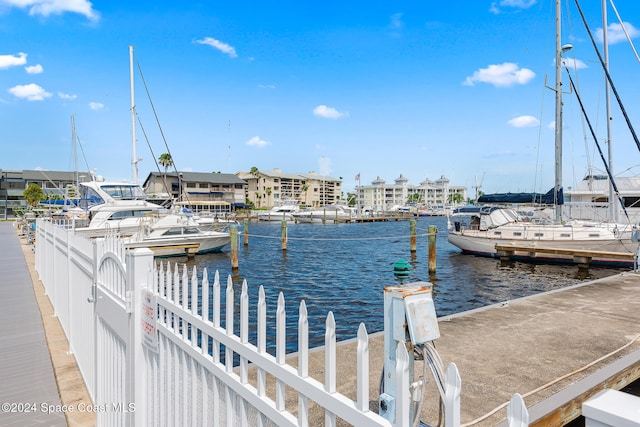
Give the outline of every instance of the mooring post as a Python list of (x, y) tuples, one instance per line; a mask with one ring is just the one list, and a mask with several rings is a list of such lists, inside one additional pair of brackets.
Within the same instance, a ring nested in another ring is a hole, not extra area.
[(231, 265), (232, 269), (238, 269), (238, 229), (236, 224), (230, 226), (229, 230), (230, 236), (231, 260)]
[(244, 220), (244, 229), (243, 233), (244, 239), (244, 246), (248, 246), (249, 242), (248, 226), (249, 220), (250, 219), (246, 218)]
[(411, 218), (410, 223), (410, 247), (411, 253), (415, 253), (416, 251), (417, 244), (416, 231), (416, 220)]
[(282, 243), (282, 250), (285, 251), (287, 250), (287, 224), (286, 220), (283, 219), (281, 223), (281, 231), (282, 235), (281, 239)]
[(428, 270), (431, 274), (436, 271), (436, 245), (437, 227), (432, 225), (428, 227)]

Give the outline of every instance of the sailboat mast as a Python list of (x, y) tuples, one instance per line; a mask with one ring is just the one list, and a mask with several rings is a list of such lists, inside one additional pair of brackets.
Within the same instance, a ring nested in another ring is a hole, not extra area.
[(556, 31), (555, 50), (556, 54), (555, 63), (555, 188), (554, 194), (555, 210), (555, 218), (556, 222), (561, 222), (562, 216), (562, 207), (559, 203), (558, 197), (562, 188), (562, 95), (562, 77), (561, 72), (562, 56), (561, 33), (561, 9), (560, 0), (555, 0), (556, 14)]
[(78, 171), (77, 156), (76, 139), (75, 126), (74, 115), (71, 115), (72, 135), (73, 152), (74, 158), (74, 162), (75, 180), (76, 190), (78, 189), (79, 181)]
[[(613, 158), (612, 139), (611, 126), (610, 97), (610, 83), (606, 76), (609, 70), (609, 59), (607, 31), (608, 27), (607, 20), (607, 4), (606, 0), (602, 0), (603, 31), (604, 59), (604, 66), (607, 73), (605, 73), (605, 95), (607, 140), (606, 140), (608, 147), (608, 161), (609, 171), (612, 177), (613, 175)], [(612, 222), (617, 222), (618, 218), (617, 209), (614, 200), (615, 197), (614, 184), (610, 179), (609, 184), (609, 206), (610, 218)]]
[(138, 169), (137, 165), (138, 161), (136, 149), (135, 116), (134, 86), (133, 59), (133, 45), (129, 45), (130, 61), (130, 85), (131, 107), (131, 115), (132, 137), (132, 155), (133, 177), (133, 183), (136, 184), (138, 183)]

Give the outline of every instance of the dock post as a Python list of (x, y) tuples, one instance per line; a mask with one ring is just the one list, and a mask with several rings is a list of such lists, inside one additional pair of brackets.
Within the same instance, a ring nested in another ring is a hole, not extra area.
[(287, 250), (287, 224), (286, 220), (283, 219), (281, 223), (281, 231), (282, 235), (281, 239), (282, 243), (282, 250), (285, 251)]
[(231, 225), (229, 229), (230, 237), (231, 259), (231, 266), (233, 270), (238, 269), (238, 230), (237, 225)]
[(249, 244), (248, 226), (249, 220), (250, 219), (246, 218), (244, 220), (244, 229), (243, 233), (244, 239), (244, 246), (248, 246)]
[(433, 274), (436, 270), (436, 241), (437, 231), (438, 231), (436, 226), (432, 225), (428, 227), (428, 271)]
[(417, 244), (416, 233), (416, 220), (411, 218), (410, 223), (410, 247), (411, 253), (415, 253), (416, 251)]

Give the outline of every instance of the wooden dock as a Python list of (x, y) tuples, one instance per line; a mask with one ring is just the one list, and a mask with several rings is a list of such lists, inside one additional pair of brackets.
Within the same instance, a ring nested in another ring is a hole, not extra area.
[(572, 257), (574, 263), (583, 267), (588, 267), (594, 258), (605, 258), (632, 264), (635, 259), (636, 261), (637, 254), (633, 252), (626, 253), (595, 250), (582, 250), (559, 248), (546, 248), (531, 246), (501, 245), (496, 245), (495, 248), (498, 255), (501, 259), (506, 260), (516, 256), (516, 252), (527, 253), (530, 258), (535, 258), (537, 254), (543, 254), (564, 255)]

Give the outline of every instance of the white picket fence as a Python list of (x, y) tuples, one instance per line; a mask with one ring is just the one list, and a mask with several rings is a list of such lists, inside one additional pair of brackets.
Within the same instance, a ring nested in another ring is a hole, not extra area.
[[(336, 386), (336, 330), (332, 312), (328, 314), (326, 323), (324, 381), (319, 381), (309, 376), (308, 320), (304, 300), (299, 305), (297, 368), (288, 364), (286, 356), (286, 312), (284, 294), (279, 295), (276, 311), (275, 356), (267, 352), (267, 309), (263, 288), (259, 290), (255, 342), (249, 341), (249, 302), (247, 284), (243, 283), (240, 295), (236, 297), (230, 276), (223, 290), (217, 271), (212, 284), (205, 269), (199, 281), (197, 271), (162, 266), (157, 270), (150, 250), (124, 251), (116, 236), (90, 240), (44, 220), (38, 220), (36, 242), (36, 268), (69, 340), (70, 351), (74, 353), (94, 403), (108, 410), (96, 413), (99, 425), (209, 425), (305, 426), (319, 422), (309, 417), (313, 405), (324, 409), (324, 426), (336, 425), (339, 419), (353, 425), (381, 426), (408, 425), (409, 394), (398, 396), (396, 421), (392, 423), (369, 409), (369, 387), (368, 337), (364, 324), (360, 325), (357, 336), (357, 398), (353, 400), (338, 392)], [(401, 344), (398, 348), (398, 379), (408, 385), (408, 353)], [(234, 311), (235, 298), (239, 299), (239, 317)], [(145, 317), (144, 308), (153, 307), (150, 318)]]
[[(286, 311), (284, 294), (279, 293), (275, 317), (275, 356), (267, 352), (267, 307), (263, 287), (258, 291), (254, 338), (250, 339), (250, 304), (247, 282), (243, 282), (240, 295), (236, 297), (231, 276), (222, 287), (217, 271), (211, 284), (206, 270), (199, 276), (197, 270), (155, 264), (152, 252), (146, 248), (126, 252), (116, 235), (92, 240), (74, 234), (72, 230), (39, 218), (36, 229), (36, 269), (61, 323), (95, 406), (98, 425), (114, 426), (181, 425), (247, 426), (280, 426), (337, 425), (339, 419), (356, 426), (410, 426), (409, 356), (403, 344), (397, 346), (395, 418), (391, 422), (369, 409), (369, 402), (379, 397), (369, 395), (369, 364), (368, 335), (363, 323), (357, 330), (357, 380), (355, 401), (337, 391), (336, 327), (332, 312), (326, 318), (324, 380), (320, 381), (309, 376), (308, 318), (305, 302), (301, 301), (298, 308), (298, 339), (297, 368), (290, 365), (286, 356)], [(460, 376), (453, 362), (446, 372), (444, 408), (446, 427), (460, 427)], [(522, 396), (515, 394), (507, 409), (507, 426), (522, 427), (529, 425), (529, 415)], [(325, 414), (317, 418), (318, 408)]]

